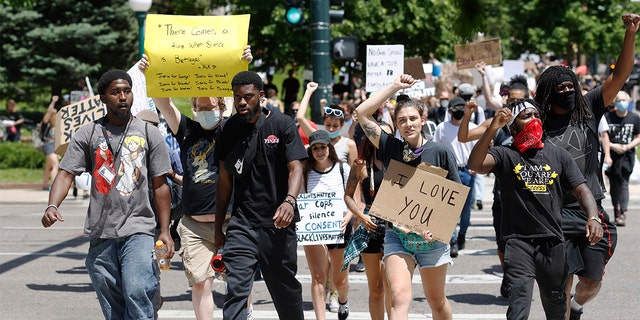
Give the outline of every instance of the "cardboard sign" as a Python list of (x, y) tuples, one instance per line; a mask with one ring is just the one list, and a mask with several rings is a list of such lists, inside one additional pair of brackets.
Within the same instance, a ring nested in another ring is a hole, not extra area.
[(366, 68), (366, 86), (367, 92), (376, 92), (381, 90), (389, 85), (400, 75), (404, 72), (404, 45), (367, 45)]
[(456, 64), (458, 69), (474, 68), (476, 63), (483, 61), (488, 65), (500, 65), (502, 62), (502, 58), (500, 38), (458, 45), (455, 46)]
[(423, 230), (430, 230), (436, 240), (446, 243), (450, 241), (453, 231), (458, 222), (469, 191), (468, 187), (445, 178), (446, 171), (441, 168), (423, 165), (414, 167), (392, 160), (389, 165), (383, 181), (370, 210), (370, 214), (391, 222), (400, 227), (419, 233)]
[(146, 72), (147, 82), (147, 95), (151, 97), (232, 96), (231, 80), (236, 73), (247, 69), (248, 63), (240, 58), (248, 40), (248, 32), (250, 15), (208, 16), (189, 16), (149, 14), (146, 20), (145, 51), (149, 58), (150, 66)]
[(411, 75), (415, 79), (420, 80), (424, 80), (426, 76), (421, 56), (416, 58), (410, 58), (404, 59), (404, 73)]
[(92, 97), (70, 105), (62, 107), (56, 114), (55, 139), (55, 153), (62, 156), (65, 153), (69, 143), (74, 133), (82, 126), (100, 118), (106, 115), (106, 109), (98, 95)]
[(337, 197), (335, 192), (322, 192), (318, 193), (310, 193), (300, 194), (297, 199), (297, 203), (300, 215), (300, 221), (296, 223), (296, 232), (299, 245), (332, 244), (339, 244), (344, 243), (344, 236), (341, 230), (342, 221), (347, 208), (343, 198)]

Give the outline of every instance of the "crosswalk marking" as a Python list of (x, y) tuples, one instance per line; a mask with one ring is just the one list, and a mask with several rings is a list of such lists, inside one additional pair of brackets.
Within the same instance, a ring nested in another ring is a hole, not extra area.
[[(188, 310), (164, 310), (160, 309), (158, 313), (158, 319), (164, 320), (169, 319), (195, 319), (195, 312)], [(505, 314), (454, 314), (452, 319), (474, 319), (497, 320), (505, 320)], [(276, 311), (264, 311), (254, 309), (253, 314), (253, 319), (257, 320), (266, 319), (279, 319)], [(368, 312), (350, 312), (349, 317), (350, 320), (367, 320), (371, 318)], [(415, 314), (409, 314), (408, 319), (412, 320), (423, 319), (433, 319), (431, 314)], [(304, 319), (314, 319), (316, 314), (312, 311), (304, 311)], [(214, 312), (214, 319), (222, 319), (222, 311), (217, 308)], [(337, 313), (326, 312), (327, 319), (338, 319)]]

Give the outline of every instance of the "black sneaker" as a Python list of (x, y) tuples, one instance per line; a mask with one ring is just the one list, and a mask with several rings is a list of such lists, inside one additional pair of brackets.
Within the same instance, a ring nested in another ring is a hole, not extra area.
[(340, 320), (344, 320), (348, 319), (349, 314), (350, 310), (348, 301), (343, 304), (341, 303), (339, 304), (338, 315), (338, 319)]
[(483, 208), (483, 202), (481, 200), (477, 200), (476, 202), (476, 206), (478, 210), (482, 210)]
[(576, 311), (577, 310), (571, 309), (570, 312), (569, 320), (580, 320), (581, 316), (583, 312), (583, 311), (582, 307), (581, 309)]
[(456, 258), (458, 255), (458, 246), (456, 242), (450, 244), (451, 248), (450, 249), (450, 254), (451, 258)]
[(465, 238), (465, 234), (460, 233), (458, 236), (457, 240), (457, 244), (458, 250), (463, 250), (465, 247), (466, 240)]

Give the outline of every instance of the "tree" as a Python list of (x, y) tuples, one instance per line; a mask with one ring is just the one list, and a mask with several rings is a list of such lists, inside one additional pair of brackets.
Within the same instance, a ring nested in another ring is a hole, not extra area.
[(51, 88), (51, 93), (59, 93), (64, 89), (75, 89), (77, 81), (87, 76), (96, 80), (105, 70), (115, 68), (127, 69), (136, 61), (137, 29), (132, 12), (125, 0), (111, 1), (80, 1), (53, 0), (36, 2), (28, 8), (18, 8), (0, 5), (0, 19), (6, 22), (0, 26), (2, 37), (2, 58), (1, 62), (4, 80), (12, 85), (3, 89), (4, 94), (17, 95), (23, 101), (32, 101), (33, 97), (32, 91), (36, 91), (40, 88)]

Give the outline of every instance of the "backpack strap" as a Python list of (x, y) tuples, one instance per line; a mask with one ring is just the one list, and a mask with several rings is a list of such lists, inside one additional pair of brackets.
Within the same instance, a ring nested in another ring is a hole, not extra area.
[(339, 163), (340, 174), (342, 179), (343, 185), (343, 187), (346, 191), (346, 185), (345, 181), (344, 174), (343, 162), (339, 162)]

